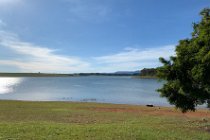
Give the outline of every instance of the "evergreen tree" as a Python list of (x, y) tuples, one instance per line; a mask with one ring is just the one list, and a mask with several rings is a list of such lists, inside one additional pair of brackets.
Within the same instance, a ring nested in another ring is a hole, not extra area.
[(176, 56), (172, 56), (169, 61), (163, 58), (159, 58), (163, 65), (157, 69), (158, 73), (157, 76), (161, 79), (167, 80), (161, 89), (158, 89), (162, 97), (166, 97), (171, 104), (173, 104), (184, 112), (190, 110), (194, 111), (196, 106), (206, 103), (210, 109), (210, 8), (206, 8), (201, 11), (200, 14), (203, 17), (199, 23), (194, 23), (193, 26), (194, 31), (192, 33), (192, 37), (189, 39), (180, 40), (179, 44), (176, 47)]

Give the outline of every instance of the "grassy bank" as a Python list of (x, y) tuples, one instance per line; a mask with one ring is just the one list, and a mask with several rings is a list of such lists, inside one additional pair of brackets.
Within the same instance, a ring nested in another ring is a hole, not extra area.
[(189, 140), (196, 139), (209, 140), (210, 136), (210, 112), (206, 110), (200, 110), (193, 113), (192, 112), (184, 114), (171, 108), (162, 108), (157, 107), (151, 108), (140, 106), (122, 105), (87, 103), (54, 102), (32, 102), (10, 101), (0, 101), (0, 139), (25, 140), (41, 140), (46, 139), (53, 140), (78, 139), (99, 140), (103, 139), (110, 140), (147, 140), (169, 140), (178, 139)]

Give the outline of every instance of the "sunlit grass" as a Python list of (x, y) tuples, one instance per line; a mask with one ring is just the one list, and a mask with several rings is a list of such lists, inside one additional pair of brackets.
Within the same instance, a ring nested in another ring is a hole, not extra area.
[(180, 112), (171, 108), (149, 108), (141, 106), (122, 105), (87, 103), (56, 102), (31, 102), (9, 101), (0, 101), (0, 139), (14, 139), (27, 140), (32, 139), (37, 140), (48, 139), (52, 140), (65, 139), (87, 139), (92, 140), (96, 139), (99, 140), (104, 139), (109, 140), (137, 140), (142, 140), (146, 139), (151, 140), (155, 139), (166, 140), (180, 139), (187, 140), (196, 139), (209, 140), (210, 136), (208, 129), (210, 125), (209, 111), (205, 110), (193, 113), (183, 114)]

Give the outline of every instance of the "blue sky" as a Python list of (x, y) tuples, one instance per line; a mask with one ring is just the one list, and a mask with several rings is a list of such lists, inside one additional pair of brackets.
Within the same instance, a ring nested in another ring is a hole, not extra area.
[(130, 71), (159, 66), (158, 58), (161, 56), (167, 58), (174, 54), (174, 48), (180, 39), (189, 38), (192, 31), (192, 23), (200, 20), (199, 12), (204, 8), (210, 6), (210, 0), (0, 0), (0, 72), (37, 72), (64, 73), (87, 72), (103, 72), (126, 71)]

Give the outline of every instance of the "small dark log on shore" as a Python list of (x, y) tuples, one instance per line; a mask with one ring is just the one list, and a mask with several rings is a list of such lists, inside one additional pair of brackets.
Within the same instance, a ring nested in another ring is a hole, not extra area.
[(149, 107), (154, 107), (154, 105), (148, 104), (148, 105), (145, 106)]

